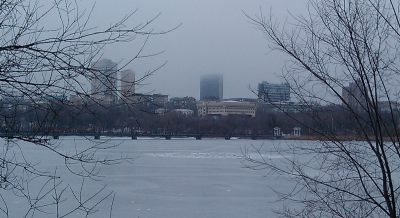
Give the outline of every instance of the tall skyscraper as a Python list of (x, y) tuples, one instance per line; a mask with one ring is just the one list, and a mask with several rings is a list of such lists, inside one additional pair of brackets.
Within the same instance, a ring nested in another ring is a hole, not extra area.
[(124, 98), (128, 98), (128, 99), (134, 95), (135, 91), (135, 75), (134, 71), (130, 70), (123, 70), (125, 71), (121, 71), (121, 97)]
[(290, 101), (290, 87), (289, 83), (273, 84), (264, 81), (261, 83), (259, 83), (258, 88), (258, 96), (259, 100), (266, 102), (277, 102)]
[(223, 75), (221, 74), (212, 74), (210, 75), (203, 75), (200, 80), (200, 100), (214, 100), (219, 101), (223, 100)]
[(117, 70), (118, 72), (117, 64), (108, 59), (101, 59), (92, 65), (93, 69), (93, 78), (91, 82), (91, 96), (95, 99), (100, 100), (104, 100), (112, 102), (116, 101), (118, 96), (117, 93)]

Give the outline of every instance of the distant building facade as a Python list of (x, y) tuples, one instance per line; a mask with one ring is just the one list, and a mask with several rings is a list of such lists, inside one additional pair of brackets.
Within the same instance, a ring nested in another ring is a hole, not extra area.
[(173, 105), (180, 106), (178, 107), (184, 108), (186, 105), (191, 104), (196, 102), (196, 99), (194, 97), (190, 97), (186, 96), (187, 97), (175, 97), (170, 99), (171, 103), (173, 103)]
[(120, 90), (122, 101), (131, 100), (135, 93), (135, 72), (132, 70), (124, 70), (122, 71), (121, 72), (121, 90)]
[(168, 95), (158, 94), (144, 94), (136, 93), (133, 98), (134, 102), (137, 103), (146, 103), (155, 104), (160, 106), (164, 106), (168, 101)]
[(274, 84), (264, 81), (261, 83), (259, 83), (258, 88), (258, 97), (260, 101), (267, 102), (289, 102), (290, 100), (290, 87), (289, 83)]
[(257, 103), (258, 101), (258, 99), (256, 98), (230, 98), (225, 100), (231, 101), (246, 102), (250, 102)]
[(78, 95), (70, 95), (69, 98), (69, 103), (73, 105), (83, 105), (85, 102), (85, 95), (81, 95), (77, 94)]
[(209, 115), (216, 116), (221, 115), (219, 116), (238, 115), (244, 115), (248, 116), (255, 117), (256, 113), (255, 114), (256, 111), (257, 103), (251, 102), (247, 102), (227, 101), (201, 101), (197, 103), (198, 116), (205, 116)]
[(223, 99), (223, 75), (221, 74), (212, 74), (210, 75), (203, 75), (200, 80), (200, 100), (207, 100), (222, 101)]
[(173, 109), (172, 111), (176, 113), (181, 114), (186, 116), (190, 116), (194, 114), (194, 111), (189, 109)]
[(312, 106), (308, 104), (306, 104), (295, 102), (259, 102), (257, 108), (258, 111), (261, 112), (271, 112), (275, 113), (288, 112), (294, 112), (296, 113), (302, 111), (306, 111), (310, 110)]
[(349, 86), (345, 87), (342, 88), (342, 92), (343, 104), (344, 104), (353, 109), (360, 109), (364, 107), (365, 107), (366, 103), (365, 92), (363, 91), (364, 89), (362, 84), (360, 80), (357, 80), (357, 81), (349, 83)]
[(168, 108), (171, 110), (176, 109), (185, 109), (196, 110), (196, 104), (197, 102), (195, 98), (193, 97), (185, 96), (187, 97), (175, 97), (170, 99), (169, 102)]
[(117, 64), (108, 59), (102, 59), (92, 64), (93, 72), (93, 78), (91, 81), (91, 96), (94, 100), (103, 102), (104, 103), (111, 103), (115, 102), (118, 98), (117, 89), (117, 70), (118, 72)]

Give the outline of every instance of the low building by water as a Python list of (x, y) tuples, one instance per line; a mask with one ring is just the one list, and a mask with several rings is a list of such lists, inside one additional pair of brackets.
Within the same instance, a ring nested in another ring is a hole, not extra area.
[(226, 101), (201, 101), (197, 103), (198, 116), (202, 116), (211, 115), (213, 116), (218, 115), (222, 116), (235, 115), (244, 115), (248, 116), (255, 117), (255, 114), (257, 103), (251, 102)]

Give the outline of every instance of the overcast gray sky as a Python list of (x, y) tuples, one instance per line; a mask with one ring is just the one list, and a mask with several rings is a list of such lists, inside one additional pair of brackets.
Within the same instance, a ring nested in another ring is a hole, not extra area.
[[(277, 52), (270, 52), (267, 41), (263, 37), (262, 32), (256, 30), (243, 13), (243, 11), (251, 16), (260, 15), (260, 8), (266, 15), (270, 10), (283, 21), (289, 15), (288, 11), (296, 14), (305, 13), (307, 0), (113, 0), (101, 0), (95, 1), (87, 0), (81, 2), (86, 7), (92, 4), (96, 3), (91, 20), (93, 24), (100, 26), (109, 24), (116, 21), (124, 15), (138, 9), (135, 15), (128, 24), (136, 25), (141, 22), (145, 22), (160, 13), (160, 17), (151, 25), (156, 30), (167, 30), (181, 24), (179, 28), (166, 35), (151, 37), (144, 52), (148, 54), (165, 50), (161, 55), (144, 60), (138, 60), (128, 66), (136, 72), (137, 77), (167, 61), (167, 65), (161, 69), (153, 76), (145, 81), (147, 85), (136, 91), (167, 94), (171, 97), (192, 96), (199, 99), (199, 86), (200, 76), (204, 74), (220, 73), (224, 74), (224, 98), (241, 97), (255, 97), (253, 93), (249, 90), (249, 86), (256, 88), (258, 83), (264, 80), (271, 82), (281, 82), (279, 78), (286, 57), (282, 56)], [(127, 60), (134, 55), (142, 41), (138, 40), (124, 45), (107, 47), (104, 52), (104, 57), (114, 61)]]

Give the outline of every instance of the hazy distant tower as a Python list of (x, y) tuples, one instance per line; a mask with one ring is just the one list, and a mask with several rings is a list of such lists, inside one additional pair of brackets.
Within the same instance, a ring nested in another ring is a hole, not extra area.
[(351, 82), (348, 87), (344, 87), (342, 88), (342, 92), (343, 104), (345, 104), (352, 109), (356, 109), (359, 110), (365, 108), (366, 108), (366, 99), (365, 94), (366, 92), (362, 83), (361, 80), (356, 80), (355, 82)]
[(123, 70), (125, 71), (121, 71), (121, 97), (125, 98), (129, 98), (133, 96), (135, 92), (135, 75), (134, 71), (130, 70)]
[(213, 74), (209, 75), (204, 75), (201, 77), (200, 84), (200, 100), (215, 100), (219, 101), (223, 100), (223, 75), (221, 74)]
[(92, 65), (93, 69), (94, 69), (93, 73), (94, 75), (91, 81), (91, 93), (92, 97), (98, 100), (103, 100), (111, 102), (115, 102), (117, 99), (117, 71), (118, 71), (117, 67), (117, 63), (113, 62), (108, 59), (101, 59)]

